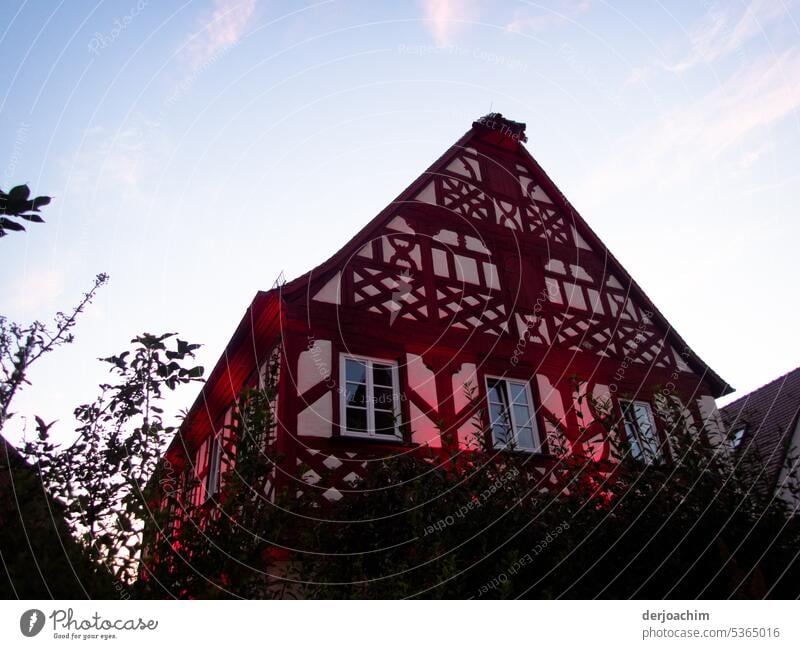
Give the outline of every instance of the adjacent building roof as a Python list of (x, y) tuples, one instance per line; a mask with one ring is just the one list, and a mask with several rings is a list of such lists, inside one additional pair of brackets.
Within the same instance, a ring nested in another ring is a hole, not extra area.
[(800, 367), (738, 399), (720, 410), (724, 421), (732, 433), (745, 429), (738, 448), (754, 449), (766, 464), (766, 471), (770, 486), (774, 487), (785, 460), (790, 440), (797, 426), (800, 415)]

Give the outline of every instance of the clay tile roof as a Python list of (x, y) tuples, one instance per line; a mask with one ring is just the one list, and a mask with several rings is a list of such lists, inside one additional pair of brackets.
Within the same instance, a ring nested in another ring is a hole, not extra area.
[(797, 425), (800, 414), (800, 367), (731, 403), (719, 410), (729, 430), (735, 430), (745, 424), (746, 429), (740, 448), (754, 448), (767, 465), (767, 475), (770, 485), (774, 485), (778, 477), (786, 455), (786, 445)]

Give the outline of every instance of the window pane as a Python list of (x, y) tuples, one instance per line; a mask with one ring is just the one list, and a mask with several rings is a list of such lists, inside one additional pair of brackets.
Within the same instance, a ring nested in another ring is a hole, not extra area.
[(504, 425), (500, 424), (492, 426), (492, 432), (495, 445), (501, 446), (505, 446), (508, 442), (509, 438), (509, 429)]
[(660, 441), (656, 432), (654, 423), (649, 409), (645, 403), (635, 402), (634, 408), (639, 435), (639, 440), (642, 452), (647, 454), (649, 460), (660, 456)]
[(649, 411), (642, 403), (634, 403), (633, 406), (636, 422), (640, 430), (644, 433), (650, 429), (651, 425)]
[(530, 425), (531, 417), (530, 412), (527, 406), (521, 405), (513, 405), (514, 413), (514, 418), (517, 428), (528, 426)]
[(535, 449), (533, 433), (533, 429), (527, 426), (518, 429), (516, 437), (517, 447), (521, 449), (529, 450), (533, 450)]
[(507, 411), (501, 406), (494, 404), (490, 404), (490, 408), (491, 426), (495, 443), (502, 445), (506, 444), (509, 438), (509, 425)]
[(375, 434), (378, 435), (396, 435), (395, 424), (395, 418), (392, 412), (375, 411), (375, 427), (376, 425)]
[(217, 434), (212, 439), (211, 453), (209, 469), (207, 480), (207, 495), (213, 495), (217, 493), (219, 488), (219, 472), (221, 456), (221, 447), (219, 434)]
[(653, 431), (652, 435), (646, 442), (648, 458), (652, 459), (657, 459), (661, 457), (660, 441), (657, 437)]
[(366, 383), (366, 364), (361, 361), (357, 361), (350, 359), (346, 359), (346, 380), (359, 383)]
[(635, 425), (629, 421), (625, 421), (625, 427), (626, 435), (631, 448), (631, 455), (633, 459), (639, 459), (642, 455), (642, 451), (639, 442), (639, 436), (638, 431)]
[(363, 409), (353, 408), (346, 408), (346, 427), (348, 431), (363, 432), (367, 432), (367, 411)]
[(492, 425), (501, 424), (507, 426), (511, 423), (508, 420), (507, 412), (501, 405), (495, 404), (490, 404), (490, 416)]
[(374, 363), (373, 366), (373, 384), (376, 385), (391, 387), (393, 385), (392, 376), (392, 366)]
[(394, 396), (392, 388), (376, 387), (374, 389), (374, 408), (377, 410), (381, 410), (394, 411)]
[(513, 403), (518, 404), (528, 405), (527, 392), (525, 388), (525, 384), (521, 383), (509, 382), (508, 384), (510, 388), (512, 400)]
[(623, 414), (624, 421), (627, 423), (635, 423), (635, 417), (632, 403), (625, 401), (620, 401), (620, 406), (622, 410)]
[(346, 398), (348, 406), (354, 405), (360, 407), (366, 407), (366, 386), (362, 384), (347, 383), (346, 390)]
[(507, 403), (507, 396), (504, 382), (500, 381), (489, 381), (488, 397), (489, 401), (494, 403), (505, 404)]

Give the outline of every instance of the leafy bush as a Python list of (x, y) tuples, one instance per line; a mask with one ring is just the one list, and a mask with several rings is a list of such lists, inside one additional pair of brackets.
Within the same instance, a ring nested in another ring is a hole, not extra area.
[[(547, 461), (523, 453), (482, 450), (447, 457), (429, 450), (382, 461), (344, 498), (324, 511), (308, 497), (285, 493), (270, 501), (267, 483), (282, 464), (273, 445), (253, 437), (253, 431), (272, 431), (271, 395), (250, 390), (241, 396), (235, 430), (244, 442), (237, 449), (235, 468), (216, 506), (184, 510), (177, 535), (162, 539), (149, 594), (195, 597), (462, 598), (659, 598), (796, 597), (800, 591), (800, 567), (797, 560), (800, 531), (785, 503), (757, 486), (758, 467), (732, 456), (726, 447), (712, 444), (675, 408), (669, 415), (669, 460), (648, 464), (633, 460), (623, 441), (618, 444), (613, 463), (597, 463), (589, 455), (561, 450)], [(611, 416), (600, 416), (610, 435), (617, 436)], [(600, 412), (607, 406), (592, 404)]]

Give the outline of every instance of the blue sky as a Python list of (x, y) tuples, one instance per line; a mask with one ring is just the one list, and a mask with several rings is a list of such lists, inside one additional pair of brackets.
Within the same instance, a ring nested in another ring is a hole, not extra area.
[[(92, 399), (105, 372), (95, 358), (119, 351), (140, 331), (175, 331), (204, 346), (199, 359), (209, 367), (215, 362), (256, 290), (270, 288), (281, 271), (290, 280), (329, 257), (464, 132), (475, 118), (492, 110), (528, 124), (528, 148), (696, 352), (742, 393), (800, 365), (797, 294), (800, 186), (800, 10), (796, 1), (658, 2), (431, 0), (401, 3), (349, 2), (292, 3), (257, 0), (124, 1), (114, 2), (2, 2), (0, 15), (0, 188), (27, 182), (35, 192), (54, 195), (43, 224), (0, 241), (1, 311), (19, 321), (43, 318), (74, 303), (99, 271), (112, 277), (77, 329), (77, 341), (40, 362), (13, 410), (59, 420), (60, 434), (69, 439), (73, 406)], [(25, 419), (21, 416), (4, 431), (14, 441), (21, 437)], [(172, 400), (176, 408), (191, 404), (196, 387)]]

